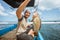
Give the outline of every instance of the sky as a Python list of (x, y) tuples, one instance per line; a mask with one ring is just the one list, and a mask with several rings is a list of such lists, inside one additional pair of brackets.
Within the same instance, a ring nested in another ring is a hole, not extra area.
[[(42, 21), (53, 21), (51, 20), (55, 21), (60, 20), (60, 0), (35, 0), (35, 4), (37, 11), (39, 14)], [(2, 0), (0, 0), (0, 21), (17, 21), (16, 12), (17, 8), (13, 8)], [(31, 13), (31, 17), (30, 15), (29, 19), (33, 19), (31, 18), (35, 9), (33, 8), (35, 7), (28, 7), (27, 9), (27, 6), (25, 10), (28, 9)], [(37, 6), (36, 7), (36, 5), (37, 5)]]

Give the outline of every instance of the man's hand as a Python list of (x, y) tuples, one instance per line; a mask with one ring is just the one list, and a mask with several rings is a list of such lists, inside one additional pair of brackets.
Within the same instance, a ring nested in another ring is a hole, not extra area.
[(27, 1), (32, 1), (30, 0), (24, 0)]
[(28, 35), (32, 35), (34, 38), (34, 31), (31, 29), (28, 34)]
[(38, 15), (38, 13), (36, 12), (34, 12), (33, 17), (33, 19), (37, 17)]

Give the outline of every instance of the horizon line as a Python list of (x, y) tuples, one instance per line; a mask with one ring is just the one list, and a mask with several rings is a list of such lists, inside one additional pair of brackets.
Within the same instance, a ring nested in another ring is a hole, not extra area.
[[(41, 22), (41, 24), (60, 24), (60, 22)], [(0, 24), (17, 24), (19, 22), (0, 22)]]

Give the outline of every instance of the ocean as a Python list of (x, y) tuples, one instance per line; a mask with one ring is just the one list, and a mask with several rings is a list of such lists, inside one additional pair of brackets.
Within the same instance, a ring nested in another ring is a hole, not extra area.
[[(44, 39), (45, 40), (60, 40), (60, 24), (42, 24), (41, 27), (40, 32), (42, 36)], [(10, 27), (14, 25), (12, 24), (0, 24), (0, 31), (5, 28), (8, 28), (8, 25)], [(12, 29), (11, 28), (11, 30), (12, 30)]]
[(45, 40), (60, 40), (60, 24), (42, 24), (41, 27), (40, 31), (44, 39)]

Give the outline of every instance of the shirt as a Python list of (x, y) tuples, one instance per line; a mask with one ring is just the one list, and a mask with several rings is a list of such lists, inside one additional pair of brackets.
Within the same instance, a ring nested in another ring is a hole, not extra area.
[(17, 35), (21, 34), (21, 33), (26, 31), (27, 27), (27, 22), (24, 16), (20, 19), (18, 19), (18, 23), (17, 30)]

